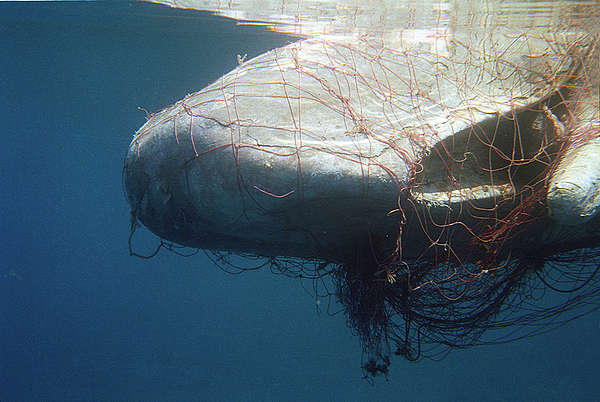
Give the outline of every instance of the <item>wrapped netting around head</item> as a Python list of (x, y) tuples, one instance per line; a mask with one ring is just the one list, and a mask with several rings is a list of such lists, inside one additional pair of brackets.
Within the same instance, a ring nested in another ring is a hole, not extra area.
[[(266, 262), (276, 271), (320, 281), (329, 276), (335, 282), (320, 295), (337, 295), (366, 350), (364, 367), (368, 374), (386, 373), (391, 352), (412, 360), (439, 354), (438, 346), (461, 347), (494, 341), (480, 339), (485, 330), (520, 325), (526, 332), (503, 332), (502, 339), (517, 338), (539, 330), (570, 308), (584, 306), (587, 297), (596, 295), (596, 233), (586, 238), (593, 248), (571, 251), (581, 246), (554, 248), (569, 231), (536, 237), (549, 223), (545, 204), (548, 181), (565, 151), (598, 136), (597, 125), (590, 129), (581, 120), (598, 118), (597, 112), (588, 113), (586, 93), (597, 93), (597, 39), (586, 35), (511, 35), (498, 31), (484, 38), (462, 38), (440, 35), (413, 41), (397, 37), (397, 44), (365, 37), (350, 42), (319, 39), (298, 42), (250, 60), (202, 91), (152, 115), (133, 140), (130, 152), (144, 162), (144, 151), (155, 146), (144, 141), (156, 130), (171, 131), (174, 150), (165, 160), (180, 160), (176, 168), (184, 172), (180, 193), (170, 181), (171, 171), (161, 166), (153, 170), (162, 204), (178, 203), (153, 228), (142, 197), (130, 197), (135, 215), (162, 237), (187, 246), (268, 256)], [(212, 185), (200, 180), (209, 171), (221, 187), (231, 192), (222, 208), (205, 200)], [(574, 293), (554, 307), (536, 307), (535, 300), (547, 289)], [(216, 252), (214, 262), (229, 266), (228, 252)]]

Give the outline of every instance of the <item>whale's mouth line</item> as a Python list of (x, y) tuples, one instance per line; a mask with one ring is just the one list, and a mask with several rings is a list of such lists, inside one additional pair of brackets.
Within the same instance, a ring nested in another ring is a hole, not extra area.
[(434, 206), (444, 206), (449, 207), (453, 204), (467, 200), (484, 204), (494, 204), (500, 198), (507, 198), (514, 194), (514, 188), (510, 183), (495, 185), (479, 185), (446, 191), (419, 191), (422, 189), (412, 189), (411, 194), (415, 200)]

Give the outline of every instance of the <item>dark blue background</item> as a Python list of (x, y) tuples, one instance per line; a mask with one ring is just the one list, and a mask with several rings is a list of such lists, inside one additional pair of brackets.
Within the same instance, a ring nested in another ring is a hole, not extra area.
[[(0, 400), (311, 400), (599, 400), (600, 314), (594, 313), (546, 335), (510, 344), (455, 351), (443, 362), (424, 361), (414, 364), (395, 358), (388, 381), (379, 378), (374, 387), (361, 379), (359, 342), (345, 325), (345, 316), (319, 314), (308, 284), (264, 270), (229, 276), (210, 263), (202, 253), (188, 259), (164, 252), (148, 262), (127, 255), (129, 212), (121, 185), (122, 160), (134, 132), (145, 120), (137, 106), (153, 111), (207, 85), (236, 65), (236, 55), (248, 53), (249, 58), (291, 40), (257, 28), (238, 27), (231, 21), (196, 12), (175, 11), (157, 5), (119, 3), (0, 3), (0, 220), (2, 237), (0, 260)], [(143, 251), (154, 244), (148, 233), (136, 239)]]

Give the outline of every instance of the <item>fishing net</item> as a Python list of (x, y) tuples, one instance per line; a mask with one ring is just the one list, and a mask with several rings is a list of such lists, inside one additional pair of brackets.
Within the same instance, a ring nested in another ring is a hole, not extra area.
[[(548, 189), (570, 153), (597, 140), (599, 136), (597, 38), (586, 33), (518, 34), (497, 30), (479, 38), (475, 33), (451, 34), (439, 32), (423, 37), (360, 36), (350, 41), (324, 37), (300, 41), (245, 62), (203, 90), (150, 115), (145, 125), (136, 133), (125, 161), (124, 181), (132, 211), (131, 241), (140, 222), (163, 239), (159, 246), (177, 251), (179, 246), (210, 250), (213, 261), (232, 273), (269, 265), (274, 271), (312, 280), (317, 296), (337, 298), (365, 349), (363, 367), (367, 375), (386, 374), (392, 353), (414, 361), (423, 357), (441, 357), (451, 348), (507, 341), (540, 332), (596, 308), (599, 226), (598, 217), (592, 214), (577, 225), (559, 225), (548, 211)], [(564, 297), (550, 305), (539, 300), (549, 290)], [(569, 209), (550, 211), (568, 221)], [(246, 266), (236, 262), (239, 254), (246, 255)], [(494, 328), (498, 335), (482, 336)]]

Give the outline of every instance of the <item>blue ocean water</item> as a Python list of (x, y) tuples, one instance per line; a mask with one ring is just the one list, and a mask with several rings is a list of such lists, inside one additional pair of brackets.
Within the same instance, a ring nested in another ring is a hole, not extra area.
[[(232, 276), (218, 269), (202, 254), (187, 258), (164, 252), (148, 261), (128, 256), (129, 208), (123, 194), (121, 179), (123, 157), (135, 130), (145, 121), (138, 107), (153, 111), (201, 88), (236, 66), (238, 54), (256, 55), (292, 40), (262, 29), (236, 26), (232, 21), (197, 12), (171, 10), (164, 7), (126, 1), (97, 3), (0, 3), (0, 110), (4, 143), (0, 149), (0, 221), (3, 229), (0, 266), (0, 401), (33, 400), (360, 400), (600, 400), (596, 362), (600, 361), (600, 313), (593, 313), (545, 335), (508, 344), (454, 351), (445, 360), (410, 363), (394, 359), (388, 379), (376, 379), (374, 387), (362, 379), (360, 341), (347, 329), (343, 313), (332, 317), (317, 311), (315, 300), (306, 284), (265, 270)], [(139, 247), (151, 249), (152, 237), (141, 235)]]

